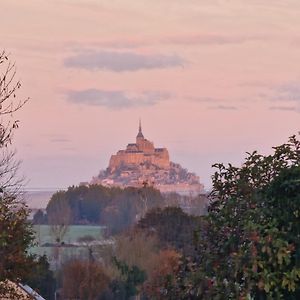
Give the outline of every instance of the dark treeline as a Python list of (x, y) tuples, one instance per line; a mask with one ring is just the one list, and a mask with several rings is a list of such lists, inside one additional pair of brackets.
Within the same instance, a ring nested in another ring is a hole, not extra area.
[[(153, 208), (174, 205), (174, 199), (177, 206), (180, 201), (180, 196), (176, 195), (165, 197), (157, 190), (151, 187), (136, 188), (132, 187), (128, 187), (123, 189), (112, 187), (106, 187), (99, 185), (86, 186), (71, 187), (66, 191), (59, 191), (52, 196), (46, 208), (46, 214), (39, 210), (35, 215), (33, 220), (34, 224), (71, 224), (75, 225), (80, 224), (91, 224), (107, 226), (111, 233), (117, 233), (129, 227), (146, 214), (145, 213)], [(189, 202), (195, 206), (196, 201), (199, 207), (197, 213), (201, 210), (205, 210), (205, 203), (206, 199), (196, 198)]]

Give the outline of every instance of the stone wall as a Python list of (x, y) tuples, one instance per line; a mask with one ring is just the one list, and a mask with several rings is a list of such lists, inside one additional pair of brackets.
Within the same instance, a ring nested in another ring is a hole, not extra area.
[(148, 162), (159, 167), (159, 168), (168, 169), (170, 165), (169, 156), (167, 149), (163, 149), (162, 151), (157, 152), (153, 152), (153, 154), (149, 154), (141, 152), (131, 153), (132, 152), (120, 151), (115, 155), (112, 155), (110, 159), (109, 166), (109, 168), (112, 172), (117, 168), (122, 165), (124, 166), (129, 165), (139, 165)]
[(142, 153), (130, 153), (124, 152), (122, 153), (117, 153), (116, 155), (112, 155), (110, 159), (109, 165), (109, 169), (112, 171), (114, 170), (121, 165), (140, 164), (144, 162), (144, 154)]
[(155, 153), (153, 157), (154, 158), (152, 163), (164, 169), (169, 169), (170, 165), (169, 154), (167, 149), (165, 148), (161, 150), (163, 151), (155, 152)]
[(155, 150), (153, 143), (149, 141), (146, 139), (142, 139), (138, 138), (137, 141), (137, 146), (139, 150), (140, 151), (141, 151), (147, 154), (154, 154)]

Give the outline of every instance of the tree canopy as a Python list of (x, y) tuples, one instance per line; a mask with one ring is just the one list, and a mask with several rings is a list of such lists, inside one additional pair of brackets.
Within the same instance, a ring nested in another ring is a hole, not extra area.
[(14, 152), (9, 149), (12, 139), (14, 131), (18, 128), (19, 121), (14, 118), (16, 112), (26, 103), (27, 99), (23, 100), (19, 100), (15, 95), (21, 86), (20, 82), (16, 80), (16, 68), (5, 51), (0, 52), (0, 116), (1, 120), (0, 125), (0, 294), (5, 291), (6, 287), (2, 282), (8, 279), (14, 281), (24, 278), (31, 266), (32, 260), (28, 255), (27, 250), (33, 239), (31, 227), (27, 221), (28, 209), (21, 199), (21, 185), (22, 181), (17, 173), (19, 165), (14, 156)]
[(274, 148), (274, 154), (266, 156), (261, 155), (256, 152), (248, 153), (244, 163), (241, 167), (235, 167), (231, 165), (218, 164), (214, 165), (217, 169), (213, 177), (213, 189), (211, 195), (212, 202), (209, 209), (209, 213), (201, 227), (197, 236), (198, 255), (192, 260), (185, 261), (179, 273), (177, 284), (170, 292), (182, 298), (215, 299), (300, 299), (300, 220), (299, 216), (300, 198), (300, 143), (296, 136), (292, 136), (287, 143)]
[[(146, 210), (155, 207), (164, 205), (164, 199), (159, 191), (151, 187), (136, 188), (132, 187), (122, 188), (106, 187), (98, 185), (85, 186), (71, 187), (66, 191), (59, 191), (52, 196), (46, 208), (48, 224), (94, 224), (107, 225), (112, 233), (117, 233), (133, 225), (137, 219), (141, 218), (145, 214)], [(44, 222), (45, 218), (36, 216), (34, 220)], [(37, 213), (41, 216), (41, 211)]]

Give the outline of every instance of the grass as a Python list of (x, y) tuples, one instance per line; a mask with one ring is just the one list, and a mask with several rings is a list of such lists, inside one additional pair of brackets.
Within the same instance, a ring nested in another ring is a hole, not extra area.
[[(29, 252), (33, 254), (40, 255), (46, 255), (50, 259), (53, 254), (54, 247), (48, 246), (42, 246), (48, 243), (55, 243), (54, 238), (51, 234), (50, 227), (49, 225), (34, 225), (33, 227), (35, 234), (36, 246), (30, 248)], [(70, 244), (78, 241), (78, 239), (87, 236), (92, 236), (95, 240), (99, 240), (103, 239), (103, 229), (106, 227), (100, 226), (76, 225), (70, 225), (67, 232), (64, 237), (63, 240), (65, 244)], [(61, 247), (62, 256), (70, 257), (75, 256), (87, 256), (87, 247)]]

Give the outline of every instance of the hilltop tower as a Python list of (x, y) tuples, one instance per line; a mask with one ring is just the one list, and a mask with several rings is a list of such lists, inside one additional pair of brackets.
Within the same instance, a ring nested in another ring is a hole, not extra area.
[(136, 144), (139, 151), (144, 153), (147, 154), (154, 154), (155, 151), (154, 144), (148, 140), (144, 138), (142, 131), (141, 120), (139, 120), (139, 131), (136, 138)]
[(142, 119), (139, 119), (139, 129), (138, 133), (136, 137), (136, 144), (140, 144), (138, 143), (144, 140), (144, 138), (142, 131), (141, 120)]

